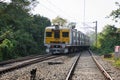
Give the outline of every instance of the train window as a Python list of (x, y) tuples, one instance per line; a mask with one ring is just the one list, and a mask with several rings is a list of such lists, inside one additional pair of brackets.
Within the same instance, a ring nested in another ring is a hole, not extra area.
[(54, 38), (60, 38), (60, 31), (56, 30), (58, 31), (54, 31)]
[(52, 32), (46, 32), (46, 37), (52, 37)]
[(69, 37), (69, 33), (67, 32), (62, 32), (62, 37)]

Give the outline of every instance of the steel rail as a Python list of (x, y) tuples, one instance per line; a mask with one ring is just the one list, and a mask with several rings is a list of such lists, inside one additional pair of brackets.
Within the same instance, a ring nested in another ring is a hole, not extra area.
[(13, 59), (5, 61), (0, 62), (0, 66), (3, 66), (11, 63), (23, 61), (36, 58), (42, 57), (47, 55), (30, 55), (32, 56), (22, 57), (17, 59)]
[(72, 72), (73, 73), (78, 61), (81, 55), (82, 54), (78, 54), (78, 55), (71, 67), (65, 80), (70, 80), (72, 76)]
[(108, 71), (105, 71), (105, 70), (98, 62), (93, 55), (92, 51), (89, 50), (89, 52), (91, 55), (94, 61), (103, 74), (106, 78), (108, 80), (113, 80), (111, 76), (106, 72)]
[(45, 56), (47, 57), (43, 57), (32, 61), (26, 62), (25, 63), (16, 65), (5, 69), (0, 70), (0, 75), (1, 75), (8, 72), (18, 69), (22, 68), (26, 66), (40, 62), (51, 59), (56, 58), (61, 56)]

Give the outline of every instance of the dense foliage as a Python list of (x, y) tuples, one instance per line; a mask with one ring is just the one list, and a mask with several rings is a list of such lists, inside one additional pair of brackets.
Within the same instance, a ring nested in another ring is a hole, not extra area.
[[(103, 54), (107, 54), (113, 52), (114, 52), (114, 47), (116, 46), (120, 46), (120, 28), (116, 28), (115, 26), (111, 25), (106, 25), (101, 33), (98, 33), (97, 46), (94, 44), (94, 49), (96, 49), (99, 53)], [(109, 16), (109, 19), (111, 17), (113, 20), (113, 21), (118, 22), (119, 22), (120, 18), (120, 5), (117, 1), (115, 4), (119, 7), (117, 9), (112, 11)]]
[(115, 22), (119, 22), (120, 18), (120, 3), (117, 2), (115, 3), (118, 8), (115, 10), (114, 10), (111, 12), (109, 17), (113, 17), (112, 18)]
[[(120, 45), (119, 38), (117, 35), (119, 34), (117, 32), (116, 34), (117, 28), (111, 25), (106, 25), (101, 33), (98, 34), (97, 45), (97, 49), (99, 52), (100, 53), (104, 54), (113, 52), (114, 51), (114, 47), (117, 45)], [(95, 46), (96, 46), (96, 45), (95, 44)]]
[(30, 14), (30, 10), (34, 7), (37, 2), (36, 0), (11, 0), (11, 2), (10, 3), (0, 2), (0, 59), (3, 60), (14, 58), (21, 56), (25, 56), (33, 54), (37, 54), (43, 51), (44, 50), (43, 43), (44, 35), (44, 31), (45, 27), (51, 25), (51, 23), (49, 19), (45, 17), (43, 17), (39, 15), (34, 15)]

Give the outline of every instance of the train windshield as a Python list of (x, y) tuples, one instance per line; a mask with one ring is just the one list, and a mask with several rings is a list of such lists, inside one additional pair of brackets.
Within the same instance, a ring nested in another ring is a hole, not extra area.
[(46, 32), (46, 37), (52, 37), (52, 32)]
[(62, 32), (62, 37), (69, 37), (69, 33), (67, 32)]
[(59, 30), (55, 30), (54, 33), (54, 38), (60, 38), (60, 31)]

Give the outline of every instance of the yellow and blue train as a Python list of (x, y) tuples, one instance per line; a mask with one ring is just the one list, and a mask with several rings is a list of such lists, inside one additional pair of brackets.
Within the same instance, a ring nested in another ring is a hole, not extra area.
[(64, 53), (75, 52), (80, 50), (84, 48), (89, 48), (90, 44), (89, 37), (82, 33), (83, 32), (77, 31), (78, 30), (72, 28), (66, 27), (56, 25), (54, 26), (50, 26), (45, 28), (44, 40), (44, 44), (46, 47), (46, 52), (49, 53), (55, 54), (60, 53)]

